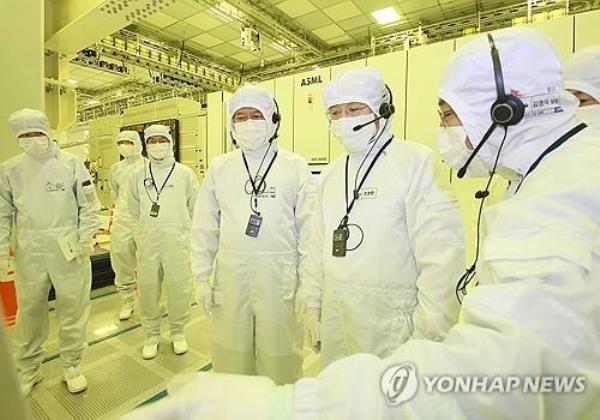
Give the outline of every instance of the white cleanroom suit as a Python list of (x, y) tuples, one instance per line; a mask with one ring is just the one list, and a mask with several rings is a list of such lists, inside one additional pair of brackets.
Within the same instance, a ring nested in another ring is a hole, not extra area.
[[(204, 287), (216, 264), (213, 289), (212, 321), (213, 325), (212, 359), (215, 371), (223, 372), (266, 375), (278, 383), (292, 383), (302, 375), (301, 330), (294, 311), (294, 300), (298, 283), (298, 276), (305, 266), (308, 223), (314, 191), (311, 186), (308, 166), (302, 158), (278, 147), (274, 138), (278, 124), (272, 118), (277, 111), (273, 98), (264, 90), (247, 85), (236, 92), (230, 102), (230, 116), (243, 107), (258, 109), (265, 119), (233, 123), (231, 127), (232, 137), (242, 148), (217, 158), (212, 162), (200, 190), (195, 209), (192, 236), (192, 265), (195, 278)], [(250, 216), (257, 213), (263, 218), (257, 237), (246, 235)], [(244, 162), (244, 155), (251, 175), (256, 181), (258, 194), (254, 194)]]
[[(306, 293), (306, 307), (322, 309), (321, 319), (322, 363), (326, 365), (339, 358), (361, 352), (373, 353), (381, 357), (388, 356), (401, 344), (410, 338), (441, 339), (457, 319), (459, 306), (454, 293), (455, 281), (464, 269), (464, 233), (458, 208), (447, 183), (443, 185), (434, 174), (434, 155), (432, 151), (416, 143), (393, 139), (386, 147), (386, 143), (393, 138), (390, 118), (360, 129), (372, 131), (362, 142), (365, 146), (348, 148), (349, 155), (338, 158), (322, 174), (319, 186), (310, 269), (303, 280), (303, 288)], [(378, 71), (370, 69), (343, 72), (327, 86), (324, 95), (325, 107), (354, 102), (366, 103), (374, 113), (360, 117), (347, 117), (333, 122), (350, 123), (350, 127), (376, 117), (382, 103), (389, 101), (389, 94)], [(354, 189), (365, 175), (370, 165), (384, 146), (383, 152), (372, 168), (359, 192), (359, 197), (350, 214), (348, 248), (359, 247), (342, 258), (332, 256), (332, 235), (346, 212), (346, 161), (348, 165), (348, 195), (351, 202)], [(350, 134), (340, 134), (343, 145), (357, 132), (349, 128)]]
[[(145, 160), (142, 156), (142, 144), (138, 133), (134, 131), (123, 131), (117, 135), (116, 140), (117, 146), (123, 159), (113, 165), (110, 170), (109, 180), (111, 188), (111, 193), (114, 204), (110, 252), (112, 267), (115, 273), (115, 285), (123, 300), (123, 308), (120, 315), (120, 319), (126, 319), (130, 316), (133, 309), (135, 293), (136, 248), (133, 236), (136, 222), (128, 208), (125, 193), (128, 183), (128, 179), (132, 173), (143, 167)], [(122, 141), (134, 143), (132, 145), (124, 144), (118, 145)]]
[[(146, 345), (155, 349), (160, 339), (160, 320), (161, 314), (159, 304), (163, 281), (167, 294), (167, 307), (172, 343), (185, 342), (184, 328), (189, 320), (192, 279), (189, 256), (191, 220), (197, 189), (197, 177), (191, 169), (175, 161), (173, 154), (173, 142), (168, 126), (153, 125), (147, 128), (144, 133), (148, 151), (149, 162), (132, 174), (127, 196), (129, 210), (137, 224), (134, 240), (137, 246), (138, 280), (139, 296), (142, 324), (146, 333)], [(155, 156), (147, 140), (154, 136), (164, 137), (170, 141), (160, 154)], [(146, 358), (155, 357), (155, 352), (150, 352)], [(157, 205), (158, 211), (152, 212)]]
[[(48, 336), (48, 296), (50, 285), (54, 286), (56, 294), (56, 313), (59, 325), (59, 345), (62, 363), (70, 378), (76, 369), (74, 377), (80, 377), (79, 368), (83, 351), (86, 346), (86, 329), (90, 307), (91, 267), (90, 259), (92, 239), (100, 225), (97, 214), (100, 208), (91, 177), (81, 160), (69, 153), (58, 151), (51, 139), (49, 125), (45, 115), (37, 110), (25, 109), (12, 114), (8, 121), (17, 137), (28, 133), (41, 132), (46, 140), (46, 147), (18, 155), (2, 163), (0, 170), (0, 249), (6, 255), (13, 228), (16, 232), (16, 286), (18, 310), (16, 328), (17, 347), (16, 358), (27, 392), (32, 388), (26, 385), (39, 382), (44, 352), (42, 347)], [(61, 243), (68, 245), (78, 257), (68, 260), (61, 248)]]

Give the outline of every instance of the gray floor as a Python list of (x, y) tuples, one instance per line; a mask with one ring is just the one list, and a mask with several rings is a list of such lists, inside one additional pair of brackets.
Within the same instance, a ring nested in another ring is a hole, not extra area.
[[(61, 367), (58, 355), (57, 326), (54, 311), (50, 312), (50, 337), (45, 347), (49, 355), (43, 365), (44, 380), (36, 386), (27, 400), (31, 419), (83, 419), (116, 418), (142, 404), (164, 397), (167, 384), (177, 374), (211, 370), (209, 349), (210, 337), (210, 322), (197, 307), (192, 307), (192, 320), (185, 329), (190, 349), (187, 354), (179, 356), (175, 355), (167, 335), (168, 328), (165, 317), (162, 321), (163, 339), (159, 348), (159, 354), (155, 359), (148, 361), (142, 359), (143, 332), (136, 314), (128, 321), (119, 321), (117, 317), (121, 302), (119, 297), (111, 287), (94, 292), (88, 331), (89, 347), (84, 355), (83, 368), (89, 383), (88, 389), (81, 394), (73, 395), (68, 392), (60, 377)], [(319, 359), (310, 350), (305, 349), (304, 371), (306, 376), (315, 376), (319, 371)]]

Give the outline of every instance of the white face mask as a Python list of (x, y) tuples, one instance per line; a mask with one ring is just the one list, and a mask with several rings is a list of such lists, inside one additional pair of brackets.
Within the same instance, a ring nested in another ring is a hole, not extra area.
[(233, 126), (235, 143), (244, 151), (254, 151), (259, 149), (268, 142), (268, 131), (267, 122), (264, 120), (248, 120), (243, 122), (235, 123)]
[(171, 143), (154, 143), (147, 145), (147, 150), (150, 157), (156, 160), (161, 160), (169, 156), (171, 148)]
[(26, 153), (33, 156), (39, 156), (44, 154), (48, 152), (50, 144), (49, 139), (45, 136), (36, 137), (20, 138), (18, 140), (20, 148)]
[(600, 127), (600, 104), (596, 104), (594, 105), (590, 105), (583, 107), (579, 107), (577, 110), (577, 116), (585, 123), (589, 126), (596, 127)]
[(357, 131), (353, 131), (354, 127), (368, 122), (374, 119), (374, 114), (369, 114), (353, 117), (349, 117), (331, 121), (330, 129), (333, 135), (337, 138), (347, 151), (349, 154), (362, 152), (366, 151), (370, 144), (374, 139), (377, 133), (376, 123), (370, 124)]
[(126, 144), (120, 144), (122, 145), (118, 145), (118, 149), (121, 156), (125, 158), (129, 158), (134, 156), (135, 152), (134, 148), (135, 146), (134, 145)]
[[(466, 143), (467, 135), (462, 125), (455, 127), (440, 127), (438, 130), (438, 142), (440, 153), (444, 162), (453, 169), (460, 170), (469, 158), (473, 151), (467, 148)], [(489, 176), (489, 171), (478, 153), (470, 163), (465, 175), (469, 177), (485, 177)]]

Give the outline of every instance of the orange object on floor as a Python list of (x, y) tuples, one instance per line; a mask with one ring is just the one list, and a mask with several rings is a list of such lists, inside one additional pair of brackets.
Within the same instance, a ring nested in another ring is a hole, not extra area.
[(4, 326), (11, 326), (15, 324), (17, 311), (17, 307), (16, 294), (14, 282), (14, 273), (9, 273), (8, 279), (4, 279), (0, 280), (0, 296), (4, 310)]
[(14, 282), (15, 278), (14, 263), (15, 252), (11, 246), (9, 249), (9, 256), (14, 260), (5, 278), (0, 278), (0, 299), (5, 312), (2, 314), (4, 317), (4, 326), (10, 326), (14, 325), (16, 321), (17, 307), (16, 291)]

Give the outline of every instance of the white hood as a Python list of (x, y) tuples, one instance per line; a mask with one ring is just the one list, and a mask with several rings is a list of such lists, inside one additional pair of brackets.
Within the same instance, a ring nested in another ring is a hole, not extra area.
[[(493, 32), (494, 41), (498, 50), (503, 72), (506, 93), (520, 97), (527, 106), (524, 119), (518, 125), (508, 127), (507, 137), (499, 161), (499, 168), (510, 169), (522, 174), (539, 155), (544, 150), (561, 135), (578, 122), (575, 115), (579, 101), (571, 94), (564, 90), (562, 62), (550, 38), (541, 31), (529, 28), (511, 28)], [(490, 45), (486, 35), (478, 37), (464, 46), (453, 55), (444, 73), (438, 96), (450, 105), (462, 122), (469, 138), (474, 147), (478, 144), (492, 123), (490, 110), (497, 97)], [(498, 126), (478, 154), (491, 170), (492, 165), (504, 135), (504, 129)], [(558, 106), (542, 108), (544, 115), (536, 115), (532, 100), (551, 99), (558, 100)]]
[[(386, 87), (385, 83), (379, 70), (375, 68), (365, 68), (363, 69), (353, 69), (345, 71), (336, 76), (326, 87), (323, 94), (323, 101), (326, 108), (345, 103), (356, 102), (367, 104), (375, 116), (379, 116), (379, 111), (381, 104), (390, 102), (390, 93)], [(393, 115), (387, 120), (380, 119), (378, 136), (380, 134), (378, 146), (382, 146), (392, 135), (391, 130)]]
[(50, 125), (46, 115), (41, 111), (38, 110), (25, 108), (11, 114), (9, 118), (9, 124), (17, 137), (24, 134), (34, 132), (40, 132), (47, 136), (50, 141), (52, 138)]
[(130, 130), (126, 130), (120, 132), (116, 137), (115, 142), (118, 146), (119, 141), (129, 141), (133, 142), (134, 146), (134, 153), (133, 157), (140, 157), (142, 153), (142, 149), (143, 149), (140, 137), (138, 132)]
[(272, 95), (266, 90), (257, 86), (248, 84), (243, 86), (236, 91), (229, 102), (230, 128), (231, 133), (234, 133), (233, 118), (234, 113), (242, 108), (254, 108), (260, 111), (264, 118), (268, 128), (268, 138), (273, 137), (277, 129), (277, 124), (273, 122), (273, 114), (278, 112), (275, 105), (275, 101)]
[(155, 124), (148, 127), (144, 130), (144, 140), (147, 141), (150, 137), (157, 136), (161, 136), (168, 140), (170, 144), (170, 151), (168, 155), (164, 159), (158, 160), (154, 159), (149, 153), (148, 156), (152, 163), (158, 166), (171, 166), (174, 162), (173, 139), (170, 130), (171, 129), (167, 126)]

